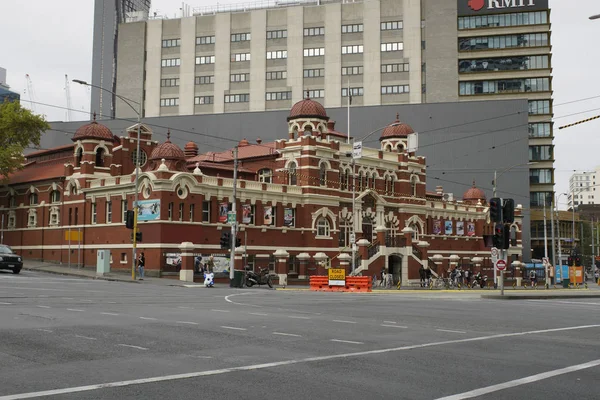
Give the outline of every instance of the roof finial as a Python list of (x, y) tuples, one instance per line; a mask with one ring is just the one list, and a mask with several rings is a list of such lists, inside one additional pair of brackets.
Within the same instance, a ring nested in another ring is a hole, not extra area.
[(170, 142), (170, 129), (169, 127), (167, 134), (167, 142)]
[(476, 188), (475, 179), (473, 179), (473, 188)]
[(306, 98), (307, 100), (310, 99), (310, 90), (307, 89), (306, 92)]
[(396, 116), (396, 120), (399, 121), (399, 113), (397, 113)]
[(96, 113), (94, 110), (93, 117), (93, 122), (96, 122)]

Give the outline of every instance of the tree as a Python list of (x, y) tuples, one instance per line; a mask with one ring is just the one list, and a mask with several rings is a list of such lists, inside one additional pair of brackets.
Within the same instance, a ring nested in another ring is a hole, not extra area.
[(6, 99), (0, 106), (0, 179), (4, 180), (8, 179), (9, 175), (22, 168), (24, 160), (23, 152), (29, 145), (39, 146), (41, 135), (44, 131), (49, 130), (50, 126), (43, 116), (33, 114), (30, 110), (23, 108), (18, 101), (10, 102)]

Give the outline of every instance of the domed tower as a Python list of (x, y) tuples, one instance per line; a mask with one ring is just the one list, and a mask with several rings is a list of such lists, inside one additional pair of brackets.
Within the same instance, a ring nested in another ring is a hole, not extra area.
[(396, 115), (396, 120), (384, 129), (380, 138), (381, 146), (381, 150), (386, 151), (392, 151), (403, 152), (406, 150), (408, 142), (408, 135), (414, 133), (414, 130), (409, 125), (404, 123), (399, 120), (399, 114)]
[(184, 146), (184, 153), (186, 158), (190, 158), (194, 157), (198, 155), (198, 148), (197, 144), (191, 141)]
[(325, 137), (328, 130), (327, 126), (327, 122), (329, 119), (323, 106), (319, 103), (309, 98), (308, 90), (306, 98), (294, 104), (287, 119), (290, 139), (294, 139), (303, 135), (311, 135)]
[(169, 171), (184, 171), (186, 165), (184, 152), (176, 145), (170, 141), (170, 131), (167, 132), (167, 140), (163, 143), (159, 145), (153, 150), (149, 159), (149, 170), (156, 170), (161, 166), (163, 158), (165, 160), (164, 164)]
[(483, 190), (477, 188), (473, 180), (473, 186), (466, 191), (463, 195), (463, 202), (467, 204), (477, 205), (479, 201), (483, 206), (486, 202), (486, 196)]
[(96, 114), (94, 113), (92, 122), (82, 126), (76, 131), (71, 141), (75, 142), (74, 153), (74, 172), (83, 174), (106, 173), (110, 173), (110, 167), (112, 163), (112, 151), (114, 143), (114, 136), (110, 129), (96, 121)]

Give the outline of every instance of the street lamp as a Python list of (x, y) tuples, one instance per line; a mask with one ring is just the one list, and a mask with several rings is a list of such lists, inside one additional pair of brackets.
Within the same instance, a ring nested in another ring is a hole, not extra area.
[(514, 168), (521, 166), (532, 165), (537, 164), (537, 162), (525, 162), (527, 163), (523, 163), (510, 166), (502, 170), (501, 170), (499, 174), (498, 175), (497, 170), (494, 170), (493, 189), (493, 197), (496, 197), (497, 187), (497, 179), (503, 175), (505, 173), (513, 169)]
[[(73, 82), (83, 85), (93, 87), (105, 91), (114, 95), (126, 103), (137, 115), (137, 138), (136, 151), (135, 174), (135, 191), (134, 214), (133, 239), (132, 254), (132, 280), (135, 280), (135, 270), (137, 255), (137, 232), (138, 212), (139, 190), (140, 145), (140, 131), (142, 108), (142, 99), (138, 102), (119, 95), (114, 92), (104, 88), (87, 82), (82, 80), (74, 79)], [(139, 109), (136, 109), (131, 103), (138, 105)]]
[[(353, 221), (352, 236), (355, 240), (352, 240), (352, 274), (354, 274), (356, 267), (356, 244), (355, 242), (356, 238), (355, 234), (356, 230), (356, 224), (357, 222), (355, 209), (356, 195), (355, 185), (356, 183), (356, 176), (355, 172), (356, 158), (353, 151), (349, 154), (352, 158), (352, 179), (353, 177), (352, 186), (352, 205)], [(362, 150), (362, 142), (372, 135), (391, 126), (396, 126), (400, 125), (400, 122), (394, 122), (394, 123), (379, 128), (369, 133), (360, 139), (358, 142), (361, 143), (361, 152)], [(354, 145), (357, 141), (353, 141), (353, 149), (354, 151)]]

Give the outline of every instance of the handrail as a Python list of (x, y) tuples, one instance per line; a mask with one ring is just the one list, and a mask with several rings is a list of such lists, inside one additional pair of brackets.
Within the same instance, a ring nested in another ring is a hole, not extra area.
[(378, 253), (380, 248), (380, 244), (376, 241), (369, 246), (368, 251), (368, 257), (369, 259), (373, 256)]
[(413, 256), (414, 256), (419, 260), (423, 259), (422, 258), (422, 252), (420, 248), (418, 248), (413, 242), (412, 246), (412, 250)]

